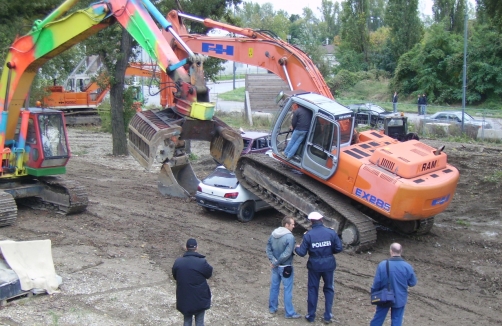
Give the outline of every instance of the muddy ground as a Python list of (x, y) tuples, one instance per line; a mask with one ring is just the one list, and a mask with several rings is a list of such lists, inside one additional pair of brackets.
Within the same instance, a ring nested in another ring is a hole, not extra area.
[[(182, 325), (182, 315), (175, 310), (175, 286), (171, 274), (172, 263), (182, 254), (185, 241), (192, 236), (198, 240), (200, 251), (214, 267), (214, 273), (209, 282), (213, 293), (212, 307), (206, 314), (206, 325), (304, 325), (305, 320), (285, 320), (282, 307), (276, 315), (268, 314), (269, 265), (264, 250), (270, 232), (279, 225), (282, 215), (273, 210), (259, 213), (251, 223), (241, 224), (232, 215), (206, 212), (192, 200), (168, 199), (158, 193), (156, 183), (157, 171), (146, 172), (130, 157), (112, 157), (110, 135), (72, 129), (70, 135), (74, 156), (69, 164), (67, 178), (76, 179), (88, 188), (90, 202), (86, 212), (66, 217), (47, 211), (38, 211), (21, 207), (16, 225), (0, 229), (0, 239), (26, 240), (51, 239), (56, 272), (63, 278), (60, 293), (14, 300), (0, 310), (0, 325)], [(414, 266), (419, 284), (411, 290), (405, 316), (405, 325), (493, 325), (502, 323), (501, 304), (502, 300), (500, 271), (502, 260), (501, 220), (502, 192), (501, 184), (488, 181), (495, 170), (502, 171), (502, 147), (454, 143), (446, 146), (450, 162), (460, 170), (461, 177), (456, 196), (447, 211), (437, 216), (435, 225), (430, 234), (418, 237), (408, 237), (384, 230), (379, 230), (377, 243), (373, 250), (359, 254), (337, 254), (335, 313), (339, 325), (367, 325), (375, 310), (369, 303), (369, 290), (377, 263), (387, 257), (389, 243), (397, 241), (404, 245), (404, 256)], [(295, 272), (294, 303), (298, 313), (306, 314), (307, 258), (296, 257), (294, 262)], [(199, 157), (193, 167), (201, 179), (215, 167), (205, 143), (193, 147)], [(317, 319), (322, 316), (324, 300), (321, 294)], [(303, 230), (299, 229), (294, 231), (299, 244)]]

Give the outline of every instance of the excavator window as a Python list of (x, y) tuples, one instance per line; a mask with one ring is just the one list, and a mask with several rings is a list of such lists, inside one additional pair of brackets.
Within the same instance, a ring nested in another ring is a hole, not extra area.
[(40, 132), (44, 157), (47, 158), (66, 156), (68, 155), (68, 148), (65, 135), (61, 114), (39, 114), (38, 119), (40, 128)]

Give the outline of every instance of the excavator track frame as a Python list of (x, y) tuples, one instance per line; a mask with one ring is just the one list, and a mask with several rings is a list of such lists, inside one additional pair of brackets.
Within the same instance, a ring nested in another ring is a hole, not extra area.
[[(370, 249), (376, 242), (376, 229), (371, 219), (352, 205), (350, 199), (318, 181), (268, 156), (264, 155), (249, 154), (239, 159), (235, 174), (244, 187), (257, 195), (283, 214), (294, 217), (298, 224), (307, 229), (312, 225), (306, 216), (313, 211), (320, 211), (324, 217), (324, 224), (334, 229), (341, 236), (346, 248), (358, 252)], [(347, 240), (353, 243), (347, 244)]]
[(64, 215), (80, 213), (86, 210), (88, 203), (88, 197), (84, 186), (73, 180), (66, 180), (59, 177), (40, 177), (33, 187), (33, 189), (39, 189), (39, 194), (22, 199), (22, 205), (37, 209), (43, 208), (53, 210)]

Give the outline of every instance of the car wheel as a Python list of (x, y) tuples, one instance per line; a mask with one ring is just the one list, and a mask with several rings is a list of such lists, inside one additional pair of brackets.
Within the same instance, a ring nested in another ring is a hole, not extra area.
[(255, 212), (255, 205), (253, 201), (247, 201), (241, 205), (237, 215), (237, 219), (241, 222), (245, 223), (250, 221), (253, 219)]

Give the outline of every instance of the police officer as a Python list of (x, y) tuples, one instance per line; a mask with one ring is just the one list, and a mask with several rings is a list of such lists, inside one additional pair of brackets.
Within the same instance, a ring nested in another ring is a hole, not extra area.
[(309, 257), (307, 264), (308, 272), (308, 314), (304, 317), (310, 322), (314, 322), (317, 305), (320, 280), (322, 278), (324, 283), (323, 290), (325, 298), (325, 304), (324, 323), (331, 323), (333, 318), (332, 309), (334, 298), (334, 272), (336, 268), (336, 261), (334, 255), (343, 251), (342, 243), (336, 232), (332, 229), (325, 227), (322, 220), (323, 216), (317, 212), (313, 212), (308, 215), (308, 219), (311, 221), (312, 229), (305, 233), (301, 245), (296, 246), (295, 250), (296, 254), (303, 257), (308, 253)]

